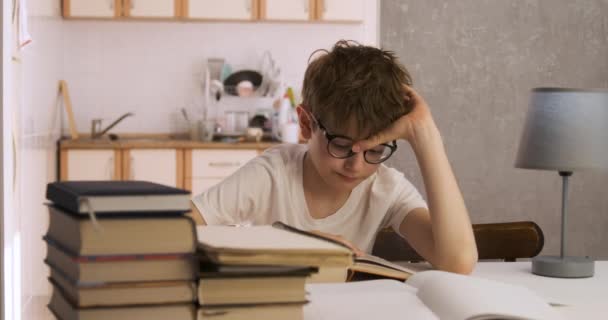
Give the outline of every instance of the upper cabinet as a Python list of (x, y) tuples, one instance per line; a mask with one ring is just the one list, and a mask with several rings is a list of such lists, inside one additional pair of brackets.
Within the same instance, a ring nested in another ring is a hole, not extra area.
[(349, 22), (356, 22), (363, 21), (364, 17), (364, 0), (317, 0), (316, 5), (317, 19), (322, 21)]
[(178, 12), (180, 11), (180, 0), (123, 0), (124, 7), (123, 10), (123, 14), (125, 17), (146, 18), (173, 18), (179, 16)]
[(69, 18), (120, 18), (124, 17), (135, 18), (161, 18), (163, 19), (179, 17), (181, 10), (182, 0), (63, 0), (63, 16)]
[(260, 19), (271, 21), (307, 21), (330, 22), (362, 22), (364, 17), (364, 0), (260, 0)]
[(113, 18), (128, 19), (132, 18), (155, 19), (172, 19), (184, 21), (191, 20), (218, 21), (276, 21), (299, 22), (343, 22), (350, 23), (363, 21), (365, 0), (224, 0), (220, 1), (216, 0), (63, 0), (63, 15), (67, 18)]
[(214, 0), (183, 0), (183, 16), (187, 19), (223, 20), (254, 20), (258, 18), (258, 0), (224, 0), (220, 1)]
[(285, 21), (307, 21), (315, 19), (315, 0), (260, 0), (260, 17), (262, 20)]
[(122, 4), (122, 0), (63, 0), (63, 16), (66, 17), (99, 18), (110, 18), (119, 17), (121, 14)]

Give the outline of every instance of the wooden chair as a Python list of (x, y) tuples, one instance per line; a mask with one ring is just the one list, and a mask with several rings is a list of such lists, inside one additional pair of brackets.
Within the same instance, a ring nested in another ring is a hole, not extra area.
[[(544, 236), (542, 231), (536, 223), (529, 221), (524, 221), (520, 222), (497, 223), (483, 224), (472, 224), (478, 250), (478, 256), (480, 260), (485, 259), (498, 259), (511, 262), (519, 258), (530, 258), (535, 256), (540, 253), (544, 245)], [(407, 261), (416, 262), (424, 260), (406, 241), (391, 229), (387, 228), (382, 230), (378, 233), (372, 253), (389, 261)]]

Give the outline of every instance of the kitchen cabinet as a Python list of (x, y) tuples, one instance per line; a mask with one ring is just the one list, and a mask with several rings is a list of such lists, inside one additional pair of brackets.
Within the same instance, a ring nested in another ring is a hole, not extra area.
[(213, 0), (183, 0), (183, 14), (184, 18), (189, 19), (220, 20), (255, 20), (258, 16), (258, 0), (225, 0), (221, 1)]
[(360, 22), (364, 20), (364, 0), (316, 0), (316, 11), (317, 13), (316, 18), (321, 21), (344, 22)]
[(260, 0), (260, 19), (271, 21), (306, 21), (329, 22), (362, 22), (364, 19), (364, 0)]
[(199, 194), (223, 180), (258, 155), (258, 150), (228, 150), (197, 149), (193, 150), (186, 150), (184, 155), (185, 171), (185, 188), (191, 190), (193, 196)]
[(180, 188), (183, 187), (183, 149), (124, 149), (122, 152), (123, 169), (122, 180), (141, 180), (148, 181)]
[(92, 150), (86, 149), (81, 150), (77, 149), (70, 150), (62, 149), (60, 152), (60, 180), (120, 180), (122, 175), (121, 158), (121, 154), (119, 150), (111, 149), (96, 149)]
[(199, 194), (219, 182), (233, 173), (264, 150), (276, 144), (272, 142), (251, 143), (245, 142), (236, 144), (232, 143), (203, 142), (183, 140), (144, 138), (140, 140), (136, 137), (132, 140), (126, 139), (115, 141), (102, 139), (60, 140), (59, 145), (59, 180), (145, 180), (191, 190), (193, 195)]
[(63, 16), (66, 17), (91, 18), (112, 18), (121, 16), (122, 4), (122, 0), (63, 0)]
[(178, 17), (181, 10), (182, 0), (63, 0), (63, 16), (67, 18), (120, 18), (124, 17), (133, 18), (160, 18), (165, 19)]
[(123, 0), (124, 2), (123, 14), (125, 17), (140, 18), (171, 18), (179, 16), (180, 8), (180, 0)]
[(260, 20), (281, 21), (312, 21), (315, 17), (315, 8), (316, 0), (260, 0)]
[(68, 18), (121, 19), (172, 19), (184, 21), (193, 20), (214, 21), (276, 21), (299, 22), (362, 22), (364, 18), (364, 12), (365, 0), (224, 0), (220, 1), (214, 0), (62, 0), (63, 6), (63, 17)]

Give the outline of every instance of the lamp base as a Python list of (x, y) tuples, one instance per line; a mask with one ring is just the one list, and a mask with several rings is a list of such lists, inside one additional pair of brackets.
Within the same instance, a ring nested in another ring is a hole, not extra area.
[(581, 278), (592, 277), (594, 274), (594, 260), (587, 257), (577, 257), (543, 256), (532, 258), (532, 273), (537, 275), (550, 277), (563, 278)]

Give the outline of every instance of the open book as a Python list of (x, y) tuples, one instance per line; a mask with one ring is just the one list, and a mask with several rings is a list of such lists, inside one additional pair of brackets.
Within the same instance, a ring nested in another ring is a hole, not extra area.
[(219, 265), (259, 265), (294, 266), (309, 266), (318, 268), (318, 273), (312, 275), (315, 282), (340, 282), (346, 279), (348, 267), (352, 265), (352, 252), (345, 247), (323, 240), (283, 230), (269, 225), (245, 227), (219, 226), (197, 226), (198, 252), (203, 261), (207, 260)]
[(311, 266), (319, 268), (319, 273), (313, 276), (313, 282), (342, 282), (349, 279), (390, 278), (404, 281), (417, 270), (403, 267), (374, 256), (355, 257), (350, 248), (335, 240), (326, 238), (317, 234), (297, 229), (281, 223), (276, 223), (271, 226), (233, 227), (225, 226), (197, 226), (198, 249), (206, 258), (218, 264), (235, 265), (270, 265)]
[(305, 307), (305, 317), (314, 318), (317, 314), (332, 320), (369, 319), (466, 320), (501, 319), (522, 320), (557, 320), (562, 318), (549, 304), (532, 291), (524, 287), (511, 285), (495, 281), (434, 270), (417, 272), (404, 283), (391, 280), (380, 280), (333, 284), (308, 284), (307, 289), (311, 303)]
[(430, 269), (430, 265), (402, 266), (373, 255), (367, 254), (364, 256), (356, 256), (354, 259), (354, 263), (349, 270), (349, 281), (383, 279), (393, 279), (402, 281), (406, 280), (411, 276), (417, 272)]
[[(367, 254), (363, 256), (354, 256), (353, 265), (349, 267), (349, 271), (348, 280), (367, 280), (383, 278), (389, 278), (403, 281), (419, 270), (411, 267), (405, 267), (391, 262), (376, 256)], [(318, 234), (293, 227), (280, 222), (274, 222), (273, 227), (303, 235), (324, 240), (344, 247), (348, 249), (349, 248), (342, 243), (333, 239), (324, 237)]]

